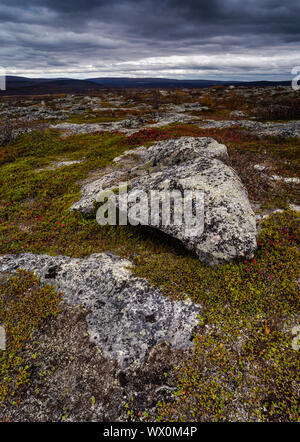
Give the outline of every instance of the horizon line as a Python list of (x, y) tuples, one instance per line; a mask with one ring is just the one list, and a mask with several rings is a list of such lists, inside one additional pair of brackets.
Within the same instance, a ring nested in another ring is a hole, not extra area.
[(141, 80), (145, 79), (158, 80), (186, 81), (206, 81), (229, 82), (256, 82), (260, 81), (277, 82), (290, 81), (292, 80), (292, 76), (289, 78), (271, 79), (273, 78), (254, 78), (250, 79), (234, 78), (222, 78), (222, 79), (202, 77), (203, 78), (186, 78), (164, 77), (157, 77), (147, 76), (143, 77), (137, 76), (138, 77), (126, 76), (93, 76), (83, 78), (71, 76), (65, 76), (61, 75), (55, 76), (45, 76), (41, 75), (37, 76), (33, 76), (26, 74), (12, 74), (10, 73), (5, 75), (6, 78), (10, 77), (23, 78), (38, 79), (61, 80), (65, 79), (86, 81), (88, 80), (101, 78), (106, 79), (116, 79)]

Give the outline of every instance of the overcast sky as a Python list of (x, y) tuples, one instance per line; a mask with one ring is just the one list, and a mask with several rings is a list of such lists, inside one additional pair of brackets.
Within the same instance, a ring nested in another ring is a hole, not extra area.
[(0, 0), (0, 65), (11, 75), (21, 75), (34, 77), (45, 76), (84, 78), (104, 76), (191, 78), (238, 79), (291, 79), (291, 68), (300, 65), (300, 0), (91, 0)]

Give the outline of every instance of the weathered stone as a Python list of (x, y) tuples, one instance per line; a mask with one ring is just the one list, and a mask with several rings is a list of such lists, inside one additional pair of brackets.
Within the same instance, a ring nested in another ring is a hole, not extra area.
[(116, 158), (112, 161), (119, 163), (125, 160), (129, 156), (134, 156), (137, 162), (136, 166), (130, 169), (126, 177), (126, 172), (118, 170), (109, 173), (92, 182), (83, 185), (81, 198), (71, 206), (71, 210), (80, 211), (86, 214), (90, 213), (94, 210), (94, 206), (98, 193), (105, 189), (106, 190), (112, 189), (122, 181), (129, 181), (129, 176), (133, 177), (143, 175), (154, 165), (158, 168), (173, 164), (178, 164), (190, 160), (196, 159), (200, 156), (217, 157), (227, 157), (227, 150), (226, 146), (209, 137), (182, 137), (178, 139), (172, 139), (159, 142), (147, 149), (143, 146), (127, 151), (122, 155)]
[(170, 112), (163, 113), (165, 112), (159, 113), (158, 113), (156, 117), (158, 122), (150, 124), (146, 127), (161, 127), (174, 123), (190, 123), (199, 119), (199, 117), (197, 117), (182, 113), (178, 112), (174, 111)]
[(46, 170), (54, 170), (58, 169), (62, 167), (68, 166), (72, 166), (78, 164), (79, 164), (83, 161), (81, 160), (73, 160), (69, 161), (63, 160), (62, 161), (58, 161), (54, 162), (43, 168), (36, 169), (35, 171), (38, 172)]
[(49, 127), (56, 129), (77, 134), (90, 133), (100, 132), (105, 131), (117, 131), (124, 132), (128, 134), (132, 134), (132, 133), (136, 132), (136, 129), (128, 129), (124, 127), (124, 122), (110, 122), (106, 123), (86, 123), (82, 124), (70, 123), (63, 123), (52, 125)]
[(202, 156), (207, 157), (227, 157), (227, 150), (226, 146), (209, 137), (181, 137), (177, 139), (170, 139), (165, 141), (161, 141), (150, 147), (147, 152), (147, 156), (146, 160), (152, 162), (153, 166), (157, 166), (159, 167), (179, 164), (197, 159)]
[[(159, 142), (148, 149), (146, 156), (143, 149), (142, 157), (146, 162), (132, 169), (127, 176), (131, 177), (128, 183), (131, 191), (144, 191), (150, 195), (150, 191), (179, 190), (183, 198), (183, 190), (204, 191), (204, 231), (197, 235), (183, 223), (179, 225), (163, 225), (161, 218), (155, 225), (149, 215), (147, 225), (154, 227), (180, 240), (186, 248), (196, 253), (201, 261), (210, 265), (239, 258), (251, 258), (256, 247), (256, 227), (255, 216), (248, 199), (247, 192), (237, 174), (229, 167), (213, 156), (225, 156), (227, 152), (226, 146), (218, 143), (211, 138), (201, 138), (183, 137), (178, 139)], [(96, 198), (101, 191), (113, 190), (122, 182), (127, 181), (123, 174), (113, 172), (98, 180), (83, 187), (81, 199), (73, 205), (71, 209), (88, 213), (93, 210)]]
[(120, 156), (113, 159), (114, 162), (117, 163), (121, 162), (125, 160), (130, 156), (133, 156), (137, 158), (142, 161), (146, 161), (147, 159), (147, 149), (145, 146), (141, 146), (134, 149), (128, 150), (126, 151), (121, 155)]
[(235, 118), (240, 118), (240, 117), (242, 118), (247, 116), (243, 111), (237, 110), (235, 110), (230, 113), (230, 117)]
[(96, 199), (100, 191), (104, 189), (112, 189), (116, 187), (120, 181), (126, 181), (126, 173), (123, 171), (117, 170), (104, 175), (98, 179), (89, 183), (84, 184), (82, 187), (82, 194), (80, 200), (74, 203), (70, 208), (70, 210), (75, 211), (79, 211), (86, 214), (94, 212)]
[(146, 119), (136, 118), (126, 119), (118, 122), (96, 123), (83, 124), (69, 123), (61, 123), (49, 126), (52, 128), (74, 133), (78, 134), (85, 133), (93, 133), (101, 131), (118, 131), (124, 133), (129, 136), (144, 128), (150, 128), (161, 127), (173, 123), (180, 123), (178, 122), (187, 123), (199, 118), (179, 113), (158, 113), (155, 117), (158, 122), (146, 124)]
[(237, 174), (229, 167), (217, 159), (205, 157), (201, 157), (196, 161), (165, 168), (152, 174), (139, 177), (132, 180), (130, 184), (130, 190), (142, 190), (148, 193), (154, 190), (160, 191), (165, 190), (179, 190), (183, 196), (184, 190), (204, 191), (204, 232), (200, 235), (194, 235), (190, 229), (186, 228), (185, 224), (177, 225), (162, 225), (161, 220), (159, 226), (153, 224), (149, 216), (149, 225), (155, 227), (181, 241), (185, 247), (196, 253), (201, 261), (210, 265), (214, 265), (224, 261), (229, 261), (239, 258), (251, 258), (256, 248), (256, 227), (255, 216), (248, 199), (247, 192)]
[(275, 181), (280, 181), (289, 184), (300, 184), (300, 178), (294, 177), (284, 177), (276, 175), (272, 175), (270, 178)]
[(127, 119), (122, 122), (122, 127), (129, 129), (133, 129), (138, 128), (144, 125), (146, 120), (140, 117), (136, 117), (136, 118)]
[(20, 268), (35, 272), (41, 279), (41, 283), (53, 284), (58, 290), (64, 292), (64, 300), (71, 305), (81, 305), (89, 311), (87, 318), (90, 340), (102, 348), (104, 355), (110, 359), (116, 360), (125, 368), (135, 361), (143, 361), (152, 347), (161, 342), (168, 342), (175, 348), (189, 348), (192, 344), (192, 340), (194, 329), (201, 309), (190, 301), (184, 301), (173, 302), (162, 295), (159, 289), (151, 287), (146, 280), (134, 276), (130, 270), (131, 262), (109, 253), (94, 254), (84, 259), (59, 256), (35, 255), (30, 253), (18, 255), (5, 255), (0, 257), (0, 273), (5, 274), (15, 271)]

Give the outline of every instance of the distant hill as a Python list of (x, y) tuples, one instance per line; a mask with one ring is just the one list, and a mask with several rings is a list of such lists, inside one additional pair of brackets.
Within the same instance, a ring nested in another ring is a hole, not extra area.
[(35, 95), (65, 93), (82, 93), (95, 92), (100, 89), (105, 88), (163, 88), (200, 88), (221, 85), (225, 86), (229, 85), (246, 86), (250, 87), (258, 86), (262, 87), (267, 86), (290, 85), (290, 81), (255, 81), (251, 82), (207, 80), (203, 79), (195, 80), (182, 80), (162, 78), (133, 78), (121, 77), (117, 78), (105, 77), (85, 79), (83, 80), (63, 78), (56, 78), (52, 79), (46, 78), (32, 78), (12, 76), (7, 76), (6, 81), (6, 91), (0, 91), (0, 95)]
[(126, 78), (128, 77), (121, 78), (100, 77), (98, 78), (90, 78), (89, 81), (95, 82), (101, 84), (106, 87), (142, 88), (198, 88), (222, 85), (233, 85), (256, 86), (266, 86), (291, 85), (290, 81), (256, 81), (252, 82), (230, 81), (206, 80), (207, 79), (191, 80), (182, 80), (162, 78)]
[(6, 91), (1, 91), (1, 95), (37, 95), (48, 94), (71, 93), (86, 93), (89, 91), (97, 91), (103, 87), (98, 83), (87, 80), (67, 79), (31, 79), (23, 77), (8, 77), (6, 84)]
[(98, 78), (90, 78), (89, 81), (90, 81), (104, 85), (106, 87), (114, 87), (137, 88), (168, 88), (189, 87), (193, 88), (224, 84), (224, 83), (220, 81), (204, 80), (183, 80), (160, 78), (129, 78), (123, 77), (117, 78), (102, 77)]
[(24, 87), (28, 87), (36, 85), (45, 82), (49, 81), (49, 79), (39, 78), (35, 79), (35, 78), (20, 77), (14, 76), (7, 76), (6, 79), (6, 86), (8, 90), (13, 89)]

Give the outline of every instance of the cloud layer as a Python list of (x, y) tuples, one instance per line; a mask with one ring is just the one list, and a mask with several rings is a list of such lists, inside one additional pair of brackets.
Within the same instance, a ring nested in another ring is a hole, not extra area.
[(10, 75), (46, 76), (68, 76), (82, 78), (101, 76), (162, 77), (182, 78), (249, 79), (265, 78), (274, 79), (289, 79), (292, 67), (300, 65), (300, 0), (285, 2), (281, 0), (146, 0), (89, 0), (1, 0), (0, 11), (0, 64)]

